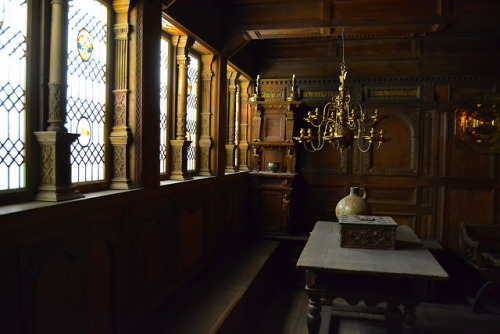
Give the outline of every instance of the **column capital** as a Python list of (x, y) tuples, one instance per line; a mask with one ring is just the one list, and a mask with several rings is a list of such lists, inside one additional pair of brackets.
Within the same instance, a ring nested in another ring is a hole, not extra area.
[(117, 13), (128, 13), (130, 6), (130, 0), (113, 0), (113, 8), (116, 14)]
[(118, 23), (114, 25), (114, 29), (115, 39), (118, 40), (128, 40), (130, 28), (130, 24), (129, 24), (125, 22), (123, 23)]
[(227, 70), (227, 79), (230, 80), (235, 80), (239, 77), (239, 73), (237, 71), (230, 67), (228, 67)]
[(190, 36), (180, 35), (175, 35), (177, 36), (172, 36), (171, 41), (172, 39), (172, 45), (177, 48), (177, 54), (184, 52), (187, 54), (189, 49), (193, 46), (194, 42), (194, 38)]

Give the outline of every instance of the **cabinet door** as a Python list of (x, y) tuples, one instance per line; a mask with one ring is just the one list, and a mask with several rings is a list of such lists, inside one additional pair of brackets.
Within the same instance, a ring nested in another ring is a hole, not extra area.
[(281, 190), (261, 189), (258, 202), (258, 222), (261, 232), (266, 233), (271, 233), (286, 234), (289, 232), (288, 211), (288, 200), (289, 196), (288, 192)]

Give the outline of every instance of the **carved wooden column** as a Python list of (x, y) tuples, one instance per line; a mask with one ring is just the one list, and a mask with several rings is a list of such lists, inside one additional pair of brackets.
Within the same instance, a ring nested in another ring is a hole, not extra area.
[(227, 74), (228, 84), (228, 92), (229, 96), (228, 103), (228, 123), (227, 125), (228, 129), (227, 133), (228, 133), (227, 141), (225, 146), (226, 152), (226, 165), (225, 172), (229, 173), (237, 171), (235, 164), (235, 151), (236, 147), (235, 142), (235, 127), (236, 105), (237, 83), (237, 79), (239, 75), (234, 69), (228, 68)]
[(176, 49), (176, 57), (178, 68), (178, 76), (177, 80), (178, 84), (177, 109), (176, 118), (176, 139), (170, 141), (172, 148), (172, 158), (171, 179), (180, 180), (184, 180), (192, 178), (187, 174), (187, 150), (191, 142), (186, 139), (186, 126), (187, 104), (187, 70), (189, 62), (189, 49), (193, 44), (194, 40), (187, 36), (172, 36), (172, 43)]
[(249, 80), (241, 76), (239, 77), (240, 89), (240, 101), (239, 136), (238, 146), (239, 154), (239, 163), (238, 170), (249, 170), (248, 163), (248, 153), (249, 143), (248, 124), (251, 106), (247, 103), (250, 96), (248, 91), (250, 82)]
[(210, 135), (211, 121), (212, 111), (211, 113), (212, 99), (212, 83), (214, 75), (212, 70), (212, 66), (214, 59), (214, 55), (202, 55), (201, 59), (202, 65), (202, 90), (201, 119), (201, 127), (199, 143), (200, 151), (200, 166), (199, 175), (209, 176), (213, 174), (210, 169), (210, 149), (212, 145), (212, 139)]
[(35, 199), (43, 201), (60, 201), (84, 197), (71, 183), (71, 174), (70, 151), (71, 145), (80, 135), (67, 133), (65, 125), (66, 121), (67, 72), (68, 8), (68, 0), (54, 0), (50, 3), (52, 7), (50, 56), (49, 81), (48, 85), (49, 91), (49, 114), (48, 121), (49, 125), (47, 131), (34, 132), (40, 147), (40, 171), (39, 188)]
[(129, 39), (128, 86), (130, 90), (128, 93), (127, 124), (134, 140), (127, 144), (129, 153), (127, 165), (130, 170), (129, 175), (134, 187), (157, 187), (160, 183), (159, 152), (160, 133), (159, 129), (160, 89), (159, 79), (160, 63), (161, 15), (161, 5), (159, 1), (141, 0), (137, 1), (130, 1), (129, 17), (131, 28), (129, 32)]
[(128, 19), (130, 0), (114, 0), (113, 5), (116, 15), (116, 23), (114, 27), (115, 37), (115, 88), (113, 92), (114, 99), (113, 112), (114, 116), (110, 140), (112, 146), (113, 164), (113, 175), (110, 186), (111, 189), (131, 189), (131, 183), (128, 177), (128, 173), (127, 144), (130, 138), (130, 130), (127, 125), (127, 119), (128, 107), (127, 103), (128, 97), (128, 67), (129, 55), (128, 51), (129, 45), (129, 35), (130, 27)]

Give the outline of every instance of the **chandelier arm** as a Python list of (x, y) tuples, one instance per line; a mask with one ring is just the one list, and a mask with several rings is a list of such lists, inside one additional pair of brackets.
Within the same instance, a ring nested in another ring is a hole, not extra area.
[(328, 119), (332, 117), (330, 114), (335, 112), (335, 106), (333, 102), (329, 102), (324, 106), (323, 111), (323, 119)]
[(377, 147), (372, 151), (375, 152), (381, 147), (382, 141), (379, 141)]
[(358, 132), (359, 136), (364, 135), (366, 130), (365, 126), (368, 124), (365, 124), (365, 123), (360, 120), (362, 119), (357, 119), (358, 126), (357, 124)]
[[(358, 149), (363, 153), (365, 153), (369, 151), (372, 145), (371, 144), (373, 143), (369, 142), (367, 147), (365, 148), (367, 149), (363, 148), (364, 144), (362, 147), (361, 141), (362, 143), (361, 136), (358, 136), (358, 141), (357, 139), (358, 145)], [(364, 138), (363, 141), (365, 141)]]
[(316, 150), (313, 148), (309, 148), (307, 145), (307, 143), (304, 143), (304, 146), (305, 150), (311, 153), (313, 153), (317, 151), (318, 150)]

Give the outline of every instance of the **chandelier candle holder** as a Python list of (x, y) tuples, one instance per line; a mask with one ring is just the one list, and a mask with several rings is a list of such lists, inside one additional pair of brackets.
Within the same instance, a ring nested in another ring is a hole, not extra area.
[(315, 152), (321, 150), (326, 142), (332, 143), (335, 149), (339, 150), (341, 153), (352, 146), (355, 141), (359, 150), (364, 153), (370, 150), (375, 151), (379, 149), (381, 144), (391, 139), (384, 136), (384, 131), (380, 130), (377, 135), (375, 131), (376, 125), (381, 119), (376, 109), (371, 113), (365, 112), (362, 107), (358, 102), (351, 102), (351, 96), (346, 86), (347, 68), (345, 64), (344, 53), (344, 36), (342, 32), (342, 60), (340, 68), (340, 80), (339, 93), (335, 96), (324, 107), (321, 113), (317, 107), (314, 113), (309, 111), (304, 120), (312, 125), (313, 128), (304, 129), (300, 129), (299, 137), (294, 137), (295, 140), (304, 144), (305, 149), (310, 152)]

